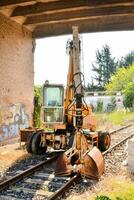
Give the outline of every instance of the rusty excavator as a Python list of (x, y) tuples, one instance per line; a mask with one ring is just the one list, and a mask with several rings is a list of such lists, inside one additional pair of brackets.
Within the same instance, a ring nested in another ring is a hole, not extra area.
[(58, 157), (55, 172), (55, 174), (59, 176), (64, 175), (70, 175), (73, 173), (80, 173), (80, 174), (93, 179), (97, 179), (101, 176), (104, 171), (104, 159), (101, 152), (107, 150), (110, 145), (110, 136), (108, 132), (96, 131), (96, 121), (91, 109), (86, 103), (84, 99), (84, 76), (81, 70), (81, 65), (80, 61), (81, 55), (81, 41), (79, 37), (78, 31), (78, 27), (74, 25), (73, 30), (73, 39), (67, 42), (67, 49), (69, 56), (69, 66), (67, 80), (67, 84), (65, 92), (65, 99), (64, 96), (64, 89), (63, 85), (51, 84), (47, 81), (43, 86), (43, 95), (42, 116), (44, 128), (42, 129), (35, 129), (37, 128), (22, 130), (20, 132), (20, 140), (26, 142), (26, 147), (28, 152), (35, 154), (45, 153), (49, 146), (57, 150), (64, 149), (65, 151)]

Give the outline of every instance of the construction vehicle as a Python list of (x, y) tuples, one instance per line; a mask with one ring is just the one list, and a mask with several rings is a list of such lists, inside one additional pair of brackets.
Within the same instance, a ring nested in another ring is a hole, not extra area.
[[(104, 159), (101, 152), (109, 148), (110, 144), (110, 137), (109, 133), (105, 132), (105, 133), (96, 131), (96, 122), (95, 117), (90, 107), (86, 103), (84, 99), (84, 76), (81, 70), (80, 58), (81, 50), (81, 43), (78, 32), (78, 27), (73, 27), (73, 40), (70, 40), (67, 44), (67, 48), (69, 56), (69, 67), (67, 79), (67, 84), (64, 96), (64, 86), (56, 84), (49, 84), (48, 80), (43, 86), (43, 95), (42, 116), (44, 128), (42, 129), (29, 129), (29, 133), (26, 141), (27, 151), (30, 153), (36, 154), (45, 153), (48, 147), (52, 147), (57, 150), (62, 149), (67, 150), (61, 155), (60, 155), (57, 161), (55, 172), (56, 175), (70, 175), (73, 173), (80, 173), (90, 178), (97, 179), (101, 176), (104, 170)], [(26, 131), (22, 130), (20, 136), (21, 134), (21, 139), (26, 138), (25, 135)]]

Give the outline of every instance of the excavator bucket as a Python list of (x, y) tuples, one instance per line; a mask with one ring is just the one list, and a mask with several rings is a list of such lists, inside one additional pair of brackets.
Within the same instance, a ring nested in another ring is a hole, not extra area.
[(55, 175), (61, 176), (62, 175), (70, 175), (73, 173), (79, 172), (80, 174), (92, 179), (99, 179), (102, 174), (103, 174), (104, 170), (104, 159), (101, 153), (97, 147), (93, 147), (93, 149), (85, 154), (82, 159), (79, 159), (77, 156), (79, 155), (76, 153), (68, 157), (66, 154), (66, 152), (59, 157), (56, 164)]
[(93, 149), (87, 153), (84, 157), (82, 167), (80, 169), (80, 173), (85, 176), (92, 179), (99, 179), (102, 174), (103, 174), (104, 170), (104, 159), (100, 151), (97, 147), (93, 147)]
[(56, 163), (55, 174), (56, 176), (67, 175), (71, 175), (73, 171), (73, 168), (71, 164), (70, 165), (70, 161), (65, 153), (63, 153), (63, 154), (59, 156)]

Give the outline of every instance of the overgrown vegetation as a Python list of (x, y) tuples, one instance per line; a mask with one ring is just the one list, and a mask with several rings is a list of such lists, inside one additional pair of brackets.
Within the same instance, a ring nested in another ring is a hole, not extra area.
[(34, 105), (33, 120), (33, 126), (36, 127), (40, 128), (42, 126), (41, 117), (41, 111), (42, 101), (42, 97), (41, 93), (42, 89), (41, 86), (35, 86), (34, 89)]
[(126, 108), (130, 108), (133, 107), (134, 101), (134, 81), (133, 83), (134, 79), (134, 63), (133, 65), (127, 68), (124, 68), (124, 67), (117, 70), (117, 73), (111, 77), (111, 82), (106, 84), (105, 87), (108, 92), (111, 91), (121, 91), (124, 95), (124, 104)]
[(116, 75), (115, 73), (112, 77), (111, 75), (111, 79), (110, 83), (106, 84), (105, 87), (105, 88), (108, 92), (113, 91), (122, 91), (126, 88), (127, 84), (133, 81), (134, 75), (134, 63), (133, 65), (127, 68), (125, 68), (123, 67), (118, 69), (116, 73)]
[(97, 106), (96, 111), (98, 112), (102, 112), (103, 110), (103, 101), (99, 100), (97, 102)]
[[(92, 64), (93, 72), (94, 70), (94, 75), (95, 76), (91, 77), (91, 82), (87, 84), (86, 91), (101, 91), (105, 90), (105, 85), (109, 83), (112, 78), (111, 78), (118, 70), (119, 72), (121, 68), (126, 69), (133, 65), (134, 61), (134, 51), (131, 51), (124, 56), (123, 56), (119, 59), (114, 58), (112, 55), (110, 47), (107, 44), (103, 46), (102, 49), (97, 49), (96, 54), (96, 60), (94, 64)], [(125, 72), (123, 76), (123, 80), (127, 78), (129, 82), (128, 76)], [(121, 79), (118, 79), (120, 85), (122, 82)], [(120, 89), (116, 89), (114, 88), (114, 91), (120, 91)], [(111, 88), (111, 92), (113, 89), (113, 88)], [(122, 88), (122, 83), (121, 85)]]
[(132, 65), (133, 62), (134, 64), (134, 51), (130, 51), (129, 53), (124, 56), (119, 60), (118, 61), (118, 66), (121, 67), (126, 67), (127, 69), (127, 67)]
[(110, 98), (112, 99), (111, 100), (107, 107), (107, 112), (113, 112), (115, 110), (116, 106), (116, 100), (114, 96)]
[[(89, 84), (88, 83), (88, 88), (90, 91), (97, 90), (104, 90), (104, 85), (109, 82), (111, 76), (116, 70), (117, 63), (115, 62), (115, 58), (112, 57), (110, 47), (107, 45), (106, 45), (102, 47), (102, 49), (96, 51), (96, 60), (94, 64), (92, 64), (93, 70), (95, 74), (93, 78), (92, 77), (92, 81), (91, 85)], [(94, 80), (95, 82), (97, 84), (94, 84)]]
[(130, 111), (124, 109), (124, 110), (115, 111), (110, 113), (104, 113), (96, 114), (98, 121), (99, 125), (103, 124), (107, 125), (105, 124), (120, 125), (124, 125), (128, 123), (129, 122), (133, 122), (134, 120), (134, 112), (130, 112)]
[(134, 183), (132, 181), (128, 180), (124, 179), (126, 178), (122, 178), (118, 177), (120, 178), (111, 179), (109, 183), (107, 183), (107, 191), (105, 192), (102, 191), (98, 192), (98, 193), (97, 197), (93, 198), (95, 200), (133, 200), (134, 198)]
[(134, 82), (129, 82), (131, 83), (128, 83), (124, 91), (123, 90), (124, 94), (124, 106), (130, 108), (134, 107)]
[(112, 200), (110, 198), (106, 196), (101, 195), (99, 196), (98, 196), (94, 199), (97, 200)]

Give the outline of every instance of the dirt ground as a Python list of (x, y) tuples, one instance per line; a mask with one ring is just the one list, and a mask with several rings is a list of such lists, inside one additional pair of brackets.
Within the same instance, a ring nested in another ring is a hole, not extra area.
[(0, 149), (0, 175), (2, 178), (3, 173), (18, 160), (22, 159), (24, 157), (28, 156), (28, 154), (24, 148), (20, 148), (19, 143), (14, 143), (16, 144), (10, 144), (5, 146), (1, 146)]

